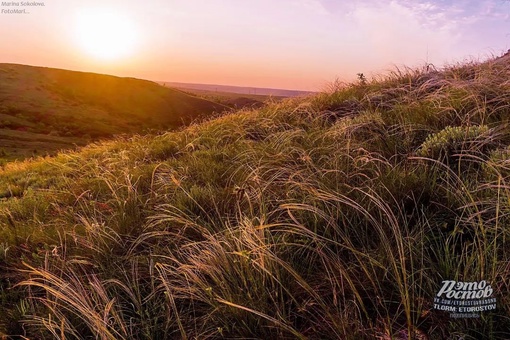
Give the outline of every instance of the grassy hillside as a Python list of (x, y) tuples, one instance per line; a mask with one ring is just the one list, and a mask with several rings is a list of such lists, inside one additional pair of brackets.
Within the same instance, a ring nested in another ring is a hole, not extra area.
[(94, 139), (111, 136), (115, 134), (140, 132), (150, 129), (166, 129), (179, 126), (201, 116), (225, 109), (223, 105), (215, 103), (143, 80), (55, 69), (12, 64), (0, 64), (0, 157), (21, 158), (72, 147), (76, 144), (83, 145)]
[[(510, 218), (510, 127), (510, 60), (503, 58), (480, 63), (468, 63), (441, 70), (407, 70), (307, 98), (283, 101), (257, 110), (236, 112), (180, 131), (154, 136), (142, 136), (91, 145), (78, 152), (63, 153), (55, 157), (8, 164), (0, 171), (0, 296), (0, 334), (20, 334), (30, 338), (165, 339), (460, 339), (505, 339), (510, 337)], [(450, 319), (448, 313), (433, 310), (433, 299), (443, 280), (471, 281), (486, 280), (493, 286), (498, 310), (484, 313), (480, 319)]]

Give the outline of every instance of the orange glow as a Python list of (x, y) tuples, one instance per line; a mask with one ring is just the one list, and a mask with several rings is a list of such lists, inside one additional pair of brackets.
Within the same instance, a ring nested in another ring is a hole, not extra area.
[(467, 1), (466, 6), (438, 0), (422, 1), (395, 0), (389, 1), (360, 0), (356, 1), (317, 0), (253, 1), (225, 0), (156, 0), (148, 1), (102, 0), (71, 1), (66, 0), (50, 0), (43, 6), (30, 8), (29, 14), (0, 14), (0, 28), (3, 32), (0, 53), (0, 61), (102, 73), (160, 81), (216, 84), (308, 90), (320, 90), (336, 79), (343, 81), (356, 81), (356, 73), (364, 73), (368, 78), (399, 66), (420, 67), (425, 64), (432, 64), (436, 67), (468, 58), (474, 59), (497, 55), (509, 49), (508, 24), (510, 1)]

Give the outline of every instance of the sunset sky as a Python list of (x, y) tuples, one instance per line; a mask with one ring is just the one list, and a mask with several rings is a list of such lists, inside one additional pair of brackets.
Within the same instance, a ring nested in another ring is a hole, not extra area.
[[(389, 70), (395, 65), (420, 66), (427, 62), (438, 66), (468, 59), (484, 59), (491, 55), (500, 55), (510, 48), (510, 0), (467, 0), (405, 1), (363, 0), (351, 1), (329, 0), (161, 0), (143, 1), (121, 0), (27, 0), (45, 4), (41, 6), (14, 6), (1, 6), (0, 25), (1, 33), (0, 62), (7, 62), (96, 72), (154, 80), (310, 90), (319, 90), (336, 79), (352, 81), (360, 71), (368, 76)], [(8, 12), (18, 9), (27, 11), (22, 14)]]

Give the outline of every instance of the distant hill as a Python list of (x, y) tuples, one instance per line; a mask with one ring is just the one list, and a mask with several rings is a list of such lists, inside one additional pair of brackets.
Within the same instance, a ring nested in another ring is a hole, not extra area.
[(13, 64), (0, 64), (0, 157), (19, 158), (32, 154), (43, 153), (70, 147), (76, 144), (84, 144), (88, 141), (121, 133), (136, 133), (151, 129), (166, 129), (180, 126), (201, 116), (224, 110), (226, 106), (173, 89), (162, 86), (150, 81), (131, 78), (123, 78), (106, 75)]
[(283, 89), (262, 88), (252, 87), (229, 86), (225, 85), (205, 84), (184, 83), (176, 82), (158, 82), (165, 86), (173, 87), (181, 89), (204, 90), (204, 91), (242, 94), (253, 95), (271, 96), (282, 97), (295, 97), (311, 94), (314, 92), (308, 91), (291, 90)]

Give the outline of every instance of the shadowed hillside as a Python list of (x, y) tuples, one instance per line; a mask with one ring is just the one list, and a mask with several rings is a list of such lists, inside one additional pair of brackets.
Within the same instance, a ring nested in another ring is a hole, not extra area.
[[(316, 339), (510, 339), (510, 62), (507, 57), (480, 63), (466, 63), (438, 70), (428, 68), (399, 70), (372, 80), (368, 79), (305, 98), (284, 100), (255, 110), (243, 110), (164, 134), (118, 138), (53, 157), (6, 164), (0, 173), (0, 336), (19, 335), (33, 339)], [(434, 300), (443, 280), (470, 282), (487, 281), (497, 302), (497, 309), (482, 312), (479, 318), (452, 318), (448, 312), (434, 309)], [(103, 98), (91, 89), (79, 91), (84, 101), (104, 102), (115, 93)]]
[(11, 64), (0, 64), (0, 157), (5, 156), (19, 157), (71, 147), (75, 144), (84, 144), (91, 140), (116, 134), (142, 132), (148, 129), (163, 129), (174, 128), (190, 122), (201, 116), (206, 116), (215, 111), (223, 111), (224, 106), (172, 89), (161, 86), (153, 82), (131, 78), (121, 78), (112, 76), (55, 69)]

